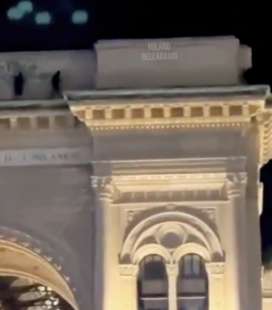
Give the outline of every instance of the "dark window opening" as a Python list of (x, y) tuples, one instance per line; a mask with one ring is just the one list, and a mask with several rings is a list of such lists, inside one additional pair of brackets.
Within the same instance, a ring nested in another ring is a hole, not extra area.
[(138, 279), (138, 310), (168, 310), (168, 281), (164, 261), (160, 256), (156, 255), (150, 255), (145, 257), (140, 264), (140, 269)]
[(178, 279), (177, 288), (178, 310), (208, 310), (208, 282), (207, 275), (204, 262), (200, 256), (194, 254), (190, 254), (183, 257), (179, 265), (179, 275)]

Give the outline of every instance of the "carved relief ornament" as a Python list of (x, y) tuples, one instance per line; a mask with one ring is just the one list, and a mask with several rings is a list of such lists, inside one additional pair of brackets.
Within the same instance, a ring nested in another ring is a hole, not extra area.
[(207, 271), (210, 275), (223, 275), (225, 271), (225, 263), (223, 262), (208, 262), (210, 263), (206, 263), (206, 267)]
[(113, 178), (109, 176), (102, 176), (104, 177), (96, 176), (92, 176), (91, 179), (91, 183), (93, 188), (95, 189), (96, 193), (99, 197), (99, 198), (106, 199), (116, 200), (119, 196), (120, 194), (113, 181)]
[(245, 194), (245, 192), (247, 181), (247, 174), (245, 173), (232, 173), (234, 174), (229, 174), (227, 175), (226, 188), (228, 197), (231, 198), (239, 197)]

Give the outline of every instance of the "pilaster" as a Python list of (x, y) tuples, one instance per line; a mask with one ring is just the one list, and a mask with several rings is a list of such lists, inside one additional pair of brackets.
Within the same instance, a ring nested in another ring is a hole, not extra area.
[(139, 269), (139, 265), (127, 264), (123, 264), (119, 267), (122, 283), (122, 298), (121, 309), (124, 310), (137, 310), (138, 308), (138, 303), (137, 305), (138, 300), (137, 285), (137, 278)]
[(118, 307), (113, 305), (119, 300), (118, 279), (119, 281), (118, 264), (118, 229), (119, 225), (118, 218), (118, 210), (113, 205), (114, 198), (116, 193), (112, 178), (107, 176), (103, 177), (93, 176), (91, 179), (93, 188), (95, 189), (96, 199), (96, 218), (95, 229), (96, 237), (95, 260), (95, 283), (96, 309), (103, 310), (109, 310)]
[(226, 288), (228, 299), (228, 307), (234, 310), (247, 310), (248, 296), (246, 296), (247, 288), (246, 261), (246, 245), (245, 240), (246, 236), (245, 231), (245, 204), (246, 196), (245, 198), (247, 178), (245, 173), (234, 173), (229, 175), (228, 174), (226, 188), (227, 186), (227, 195), (229, 202), (228, 209), (226, 213), (226, 226), (228, 230), (226, 233)]
[(206, 268), (208, 276), (209, 290), (209, 310), (223, 310), (225, 309), (224, 305), (224, 301), (226, 297), (224, 293), (225, 288), (224, 287), (225, 263), (221, 262), (208, 262), (210, 263), (206, 263)]

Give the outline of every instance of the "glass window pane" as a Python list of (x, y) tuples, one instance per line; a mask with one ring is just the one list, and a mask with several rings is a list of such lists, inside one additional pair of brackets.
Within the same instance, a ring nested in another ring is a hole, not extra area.
[(192, 272), (191, 255), (190, 257), (189, 255), (185, 257), (184, 260), (183, 265), (184, 265), (183, 269), (184, 271), (184, 275), (186, 276), (190, 276)]
[(160, 256), (156, 255), (151, 255), (142, 260), (140, 265), (140, 269), (138, 281), (138, 310), (168, 310), (168, 281), (166, 273), (164, 261)]
[(182, 258), (179, 266), (180, 266), (178, 281), (178, 288), (177, 292), (178, 304), (178, 310), (208, 310), (208, 284), (207, 275), (205, 270), (205, 266), (204, 262), (200, 256), (193, 254), (189, 254)]
[(200, 275), (200, 257), (196, 255), (193, 255), (193, 259), (192, 270), (194, 275)]

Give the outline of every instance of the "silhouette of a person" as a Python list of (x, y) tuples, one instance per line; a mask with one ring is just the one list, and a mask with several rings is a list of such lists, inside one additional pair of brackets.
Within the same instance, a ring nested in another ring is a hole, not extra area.
[(57, 73), (56, 71), (52, 77), (51, 82), (52, 89), (53, 91), (53, 95), (59, 95), (61, 91), (61, 73), (58, 69)]
[(24, 87), (24, 77), (22, 73), (23, 72), (19, 72), (18, 74), (14, 76), (14, 94), (17, 96), (21, 96), (23, 95)]

